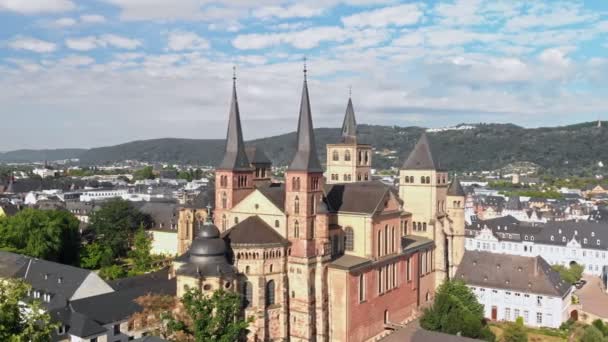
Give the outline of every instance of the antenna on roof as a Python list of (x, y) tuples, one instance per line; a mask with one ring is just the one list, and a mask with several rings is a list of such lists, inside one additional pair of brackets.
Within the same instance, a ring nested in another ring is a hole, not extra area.
[(348, 90), (349, 88), (349, 98), (351, 98), (352, 94), (352, 85), (349, 85)]

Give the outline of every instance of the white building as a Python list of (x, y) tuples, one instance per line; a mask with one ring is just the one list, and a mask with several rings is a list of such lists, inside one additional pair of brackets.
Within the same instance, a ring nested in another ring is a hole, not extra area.
[(57, 170), (51, 169), (47, 167), (43, 167), (45, 168), (36, 168), (31, 172), (41, 177), (42, 178), (50, 177), (54, 177), (58, 174)]
[(525, 325), (536, 327), (546, 327), (557, 328), (569, 318), (571, 301), (572, 286), (563, 280), (542, 257), (532, 257), (510, 256), (485, 252), (466, 251), (455, 277), (466, 282), (484, 308), (484, 316), (494, 321), (516, 321), (517, 317), (522, 317)]
[(90, 190), (82, 192), (80, 197), (80, 201), (85, 202), (89, 202), (93, 201), (104, 200), (114, 198), (122, 198), (126, 199), (130, 196), (128, 189), (99, 189), (95, 190)]
[(485, 251), (496, 253), (532, 257), (541, 255), (551, 265), (558, 264), (567, 266), (574, 262), (585, 266), (585, 274), (601, 276), (603, 266), (608, 265), (608, 222), (571, 221), (549, 222), (542, 224), (525, 224), (509, 216), (494, 219), (474, 222), (465, 228), (465, 249), (472, 251)]

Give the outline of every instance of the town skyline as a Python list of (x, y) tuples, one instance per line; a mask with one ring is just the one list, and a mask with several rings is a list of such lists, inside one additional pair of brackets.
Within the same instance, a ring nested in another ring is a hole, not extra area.
[(525, 3), (477, 1), (396, 2), (349, 1), (309, 2), (295, 5), (284, 1), (266, 1), (254, 8), (238, 2), (203, 2), (183, 0), (168, 5), (161, 2), (149, 4), (119, 0), (79, 3), (67, 0), (19, 2), (0, 1), (0, 73), (0, 101), (3, 105), (0, 119), (12, 125), (0, 138), (0, 150), (6, 151), (24, 148), (94, 147), (161, 137), (222, 139), (229, 102), (232, 68), (236, 64), (243, 123), (247, 140), (294, 132), (303, 56), (307, 56), (313, 117), (317, 127), (338, 127), (352, 86), (353, 101), (360, 122), (385, 125), (439, 127), (478, 122), (511, 123), (526, 127), (555, 126), (606, 118), (606, 83), (599, 75), (605, 74), (608, 62), (605, 50), (608, 27), (606, 3), (572, 1)]

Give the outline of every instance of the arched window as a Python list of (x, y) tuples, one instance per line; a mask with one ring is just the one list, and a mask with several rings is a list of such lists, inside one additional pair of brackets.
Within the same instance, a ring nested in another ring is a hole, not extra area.
[(422, 231), (422, 223), (420, 222), (417, 223), (418, 227), (418, 231)]
[(425, 184), (425, 178), (423, 175), (421, 178), (421, 183), (424, 184)]
[(239, 222), (239, 218), (238, 217), (234, 217), (234, 224), (238, 224)]
[(395, 227), (392, 227), (391, 230), (391, 251), (394, 252), (395, 252)]
[(250, 306), (252, 302), (252, 298), (253, 288), (251, 282), (247, 281), (246, 281), (243, 286), (244, 307), (248, 307)]
[(359, 277), (359, 302), (361, 302), (365, 301), (365, 281), (364, 274), (360, 274)]
[(430, 178), (428, 175), (425, 180), (426, 182), (426, 184), (430, 184)]
[(366, 150), (364, 160), (366, 165), (370, 164), (369, 163), (369, 152), (367, 151)]
[(222, 216), (222, 230), (226, 230), (227, 226), (227, 219), (225, 214), (223, 215)]
[(299, 222), (296, 220), (294, 223), (294, 233), (293, 233), (295, 238), (299, 238)]
[(369, 180), (369, 174), (366, 173), (364, 177), (364, 180), (367, 181)]
[(384, 232), (384, 253), (385, 255), (388, 254), (388, 225), (385, 225)]
[(357, 174), (357, 181), (361, 181), (361, 174)]
[(280, 223), (279, 220), (275, 220), (275, 228), (279, 228), (280, 227)]
[(352, 228), (350, 227), (346, 227), (345, 232), (345, 250), (352, 251), (354, 248), (354, 232)]
[(351, 155), (349, 150), (347, 150), (345, 151), (344, 160), (346, 161), (350, 161), (351, 159)]
[(300, 178), (298, 177), (293, 177), (292, 180), (292, 190), (294, 190), (296, 191), (300, 190)]
[(299, 198), (297, 195), (294, 200), (294, 212), (295, 214), (299, 214), (300, 210), (299, 211), (300, 207), (300, 203)]
[(381, 230), (378, 230), (377, 237), (377, 252), (378, 256), (380, 256), (382, 251), (381, 248), (381, 234), (382, 234)]
[(333, 161), (339, 161), (339, 152), (336, 150), (334, 150), (332, 154), (332, 157)]
[(358, 154), (358, 164), (362, 164), (362, 156), (363, 152), (361, 151), (359, 151)]
[(222, 209), (226, 209), (227, 207), (227, 196), (225, 192), (222, 192), (221, 199), (222, 205)]
[(422, 230), (426, 232), (427, 230), (427, 226), (426, 221), (424, 224), (423, 222), (423, 226)]
[(274, 305), (275, 303), (275, 285), (274, 280), (271, 280), (267, 282), (266, 287), (266, 306)]

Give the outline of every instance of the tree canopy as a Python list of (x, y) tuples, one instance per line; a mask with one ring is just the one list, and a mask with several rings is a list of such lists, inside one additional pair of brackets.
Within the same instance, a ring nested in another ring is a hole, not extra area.
[(98, 211), (93, 212), (90, 218), (90, 228), (96, 233), (99, 243), (110, 248), (114, 258), (126, 256), (135, 232), (142, 225), (146, 227), (150, 225), (151, 219), (148, 215), (142, 213), (129, 202), (121, 199), (113, 199), (104, 203)]
[(0, 248), (38, 258), (68, 264), (78, 264), (80, 245), (79, 221), (69, 212), (62, 210), (40, 210), (28, 208), (19, 212), (13, 216), (0, 218)]
[(584, 271), (584, 266), (574, 263), (568, 267), (561, 265), (553, 265), (552, 268), (559, 273), (562, 279), (567, 282), (573, 284), (582, 278), (582, 275)]
[(484, 323), (483, 306), (478, 302), (476, 297), (468, 287), (462, 281), (446, 281), (437, 290), (433, 305), (429, 308), (425, 310), (420, 322), (421, 326), (426, 330), (437, 331), (453, 335), (460, 334), (463, 336), (474, 338), (480, 338), (489, 341), (494, 341), (495, 336)]
[(30, 301), (25, 299), (30, 287), (22, 281), (10, 279), (12, 280), (0, 281), (0, 341), (15, 342), (23, 342), (27, 341), (36, 342), (43, 342), (50, 341), (53, 331), (58, 328), (58, 324), (52, 322), (50, 316), (46, 311), (42, 309), (40, 302), (37, 300)]
[(247, 329), (253, 318), (246, 319), (242, 317), (242, 297), (238, 294), (220, 289), (210, 294), (203, 294), (199, 289), (189, 289), (178, 302), (174, 297), (159, 295), (149, 295), (138, 298), (136, 302), (142, 307), (142, 311), (136, 314), (131, 318), (136, 324), (140, 320), (145, 320), (148, 325), (152, 324), (157, 326), (157, 333), (167, 340), (179, 342), (229, 342), (241, 340), (248, 333)]

